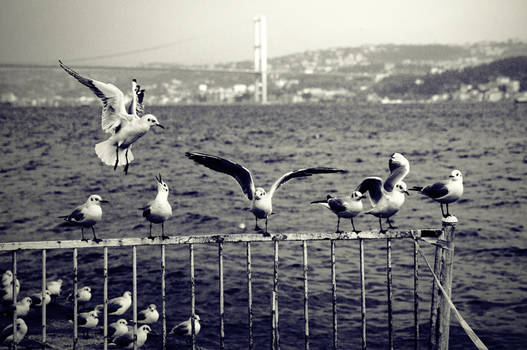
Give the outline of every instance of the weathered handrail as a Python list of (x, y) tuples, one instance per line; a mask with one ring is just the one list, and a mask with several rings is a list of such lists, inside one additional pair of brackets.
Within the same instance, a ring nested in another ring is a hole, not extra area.
[(442, 231), (441, 229), (417, 229), (411, 230), (387, 231), (385, 234), (378, 231), (363, 231), (359, 233), (352, 232), (334, 233), (282, 233), (265, 236), (261, 234), (254, 233), (248, 234), (202, 234), (173, 236), (163, 240), (158, 237), (151, 239), (147, 237), (141, 238), (116, 238), (104, 239), (100, 242), (73, 240), (41, 241), (11, 242), (0, 243), (0, 251), (56, 249), (90, 248), (140, 246), (151, 245), (206, 244), (217, 243), (265, 242), (282, 241), (330, 240), (386, 239), (416, 238), (427, 237), (438, 237)]

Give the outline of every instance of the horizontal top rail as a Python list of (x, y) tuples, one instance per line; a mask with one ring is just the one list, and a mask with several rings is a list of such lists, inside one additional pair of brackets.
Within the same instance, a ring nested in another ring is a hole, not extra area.
[(289, 241), (346, 240), (371, 239), (389, 239), (431, 237), (438, 237), (442, 234), (442, 229), (416, 229), (412, 230), (391, 230), (384, 233), (377, 231), (363, 231), (359, 233), (352, 232), (332, 233), (280, 233), (267, 236), (258, 233), (242, 234), (205, 234), (172, 236), (164, 240), (159, 237), (152, 239), (147, 237), (137, 238), (121, 238), (103, 239), (101, 242), (74, 240), (36, 241), (0, 243), (0, 251), (51, 249), (92, 248), (162, 245), (200, 244), (223, 243), (258, 242)]

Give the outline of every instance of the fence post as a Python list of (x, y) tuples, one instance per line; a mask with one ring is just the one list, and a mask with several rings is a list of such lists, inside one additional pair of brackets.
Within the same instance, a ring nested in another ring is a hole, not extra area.
[[(442, 258), (442, 268), (440, 281), (449, 297), (451, 296), (452, 284), (452, 278), (454, 254), (455, 224), (457, 223), (457, 218), (450, 216), (443, 220), (443, 231), (446, 247), (443, 251)], [(446, 298), (442, 295), (440, 296), (437, 326), (437, 345), (439, 350), (448, 350), (450, 320), (450, 306)]]

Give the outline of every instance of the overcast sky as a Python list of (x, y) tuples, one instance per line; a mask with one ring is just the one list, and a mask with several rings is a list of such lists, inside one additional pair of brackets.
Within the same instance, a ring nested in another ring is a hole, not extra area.
[[(298, 0), (172, 0), (157, 1), (115, 0), (61, 1), (57, 0), (0, 0), (0, 63), (55, 63), (58, 58), (79, 64), (112, 64), (133, 65), (142, 63), (165, 62), (188, 64), (217, 63), (252, 59), (253, 31), (253, 18), (259, 14), (267, 17), (269, 58), (296, 52), (333, 47), (359, 46), (365, 44), (395, 43), (418, 44), (428, 43), (459, 44), (488, 40), (499, 41), (511, 38), (527, 41), (527, 0), (359, 0), (324, 0), (320, 1)], [(74, 60), (129, 52), (136, 50), (133, 54), (81, 61)]]

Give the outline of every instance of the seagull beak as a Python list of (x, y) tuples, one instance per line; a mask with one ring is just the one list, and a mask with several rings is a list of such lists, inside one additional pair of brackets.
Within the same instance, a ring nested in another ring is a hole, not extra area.
[(410, 196), (410, 193), (407, 191), (403, 191), (403, 193), (404, 193), (408, 196)]
[(165, 129), (165, 127), (164, 126), (160, 124), (156, 124), (156, 126), (161, 127), (159, 128)]
[(359, 200), (367, 198), (367, 196), (365, 195), (363, 195), (359, 197)]
[(107, 200), (100, 200), (100, 203), (109, 203), (109, 201)]

